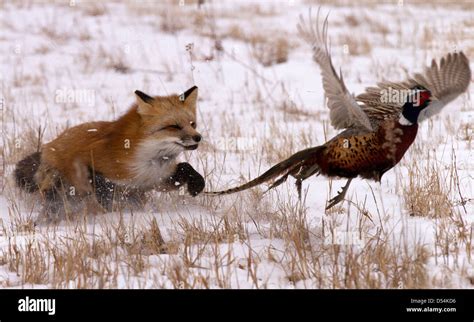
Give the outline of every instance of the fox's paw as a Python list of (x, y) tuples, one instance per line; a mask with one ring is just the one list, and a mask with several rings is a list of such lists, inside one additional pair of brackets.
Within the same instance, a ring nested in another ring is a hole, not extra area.
[(196, 174), (191, 175), (188, 180), (187, 187), (189, 194), (193, 196), (197, 196), (198, 194), (202, 192), (205, 186), (205, 181), (203, 177), (197, 172), (194, 173)]
[(201, 192), (202, 192), (205, 186), (205, 179), (188, 163), (184, 162), (178, 164), (176, 173), (182, 183), (186, 182), (188, 191), (191, 196), (197, 196)]

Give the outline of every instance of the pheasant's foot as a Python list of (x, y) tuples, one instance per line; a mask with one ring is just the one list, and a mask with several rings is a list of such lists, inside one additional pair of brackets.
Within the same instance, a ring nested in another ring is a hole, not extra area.
[(340, 202), (344, 200), (346, 194), (349, 186), (352, 180), (353, 179), (349, 179), (343, 188), (338, 193), (336, 196), (328, 201), (328, 206), (327, 204), (326, 210), (328, 210)]
[(299, 201), (301, 202), (302, 196), (302, 181), (301, 179), (297, 179), (295, 183), (297, 189)]

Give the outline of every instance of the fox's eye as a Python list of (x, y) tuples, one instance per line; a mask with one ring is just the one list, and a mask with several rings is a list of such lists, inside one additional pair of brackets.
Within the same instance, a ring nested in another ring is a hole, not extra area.
[(176, 124), (172, 125), (170, 125), (165, 127), (165, 129), (172, 130), (170, 129), (176, 130), (180, 130), (183, 128), (180, 125)]
[(191, 127), (196, 128), (196, 123), (192, 121), (190, 121), (190, 123)]

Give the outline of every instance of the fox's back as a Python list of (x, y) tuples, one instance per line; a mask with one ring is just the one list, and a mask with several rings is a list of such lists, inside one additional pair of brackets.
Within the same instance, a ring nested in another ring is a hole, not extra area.
[(91, 163), (91, 152), (93, 155), (95, 151), (99, 151), (106, 147), (110, 139), (112, 132), (112, 122), (99, 121), (95, 122), (84, 123), (73, 127), (66, 130), (55, 139), (42, 147), (42, 159), (57, 167), (63, 167), (78, 160), (87, 164)]

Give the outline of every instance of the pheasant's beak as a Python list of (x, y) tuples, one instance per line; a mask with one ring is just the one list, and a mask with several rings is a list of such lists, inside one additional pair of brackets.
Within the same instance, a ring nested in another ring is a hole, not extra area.
[(430, 101), (433, 101), (431, 102), (435, 101), (439, 101), (439, 100), (436, 96), (432, 95), (431, 97), (430, 95)]

